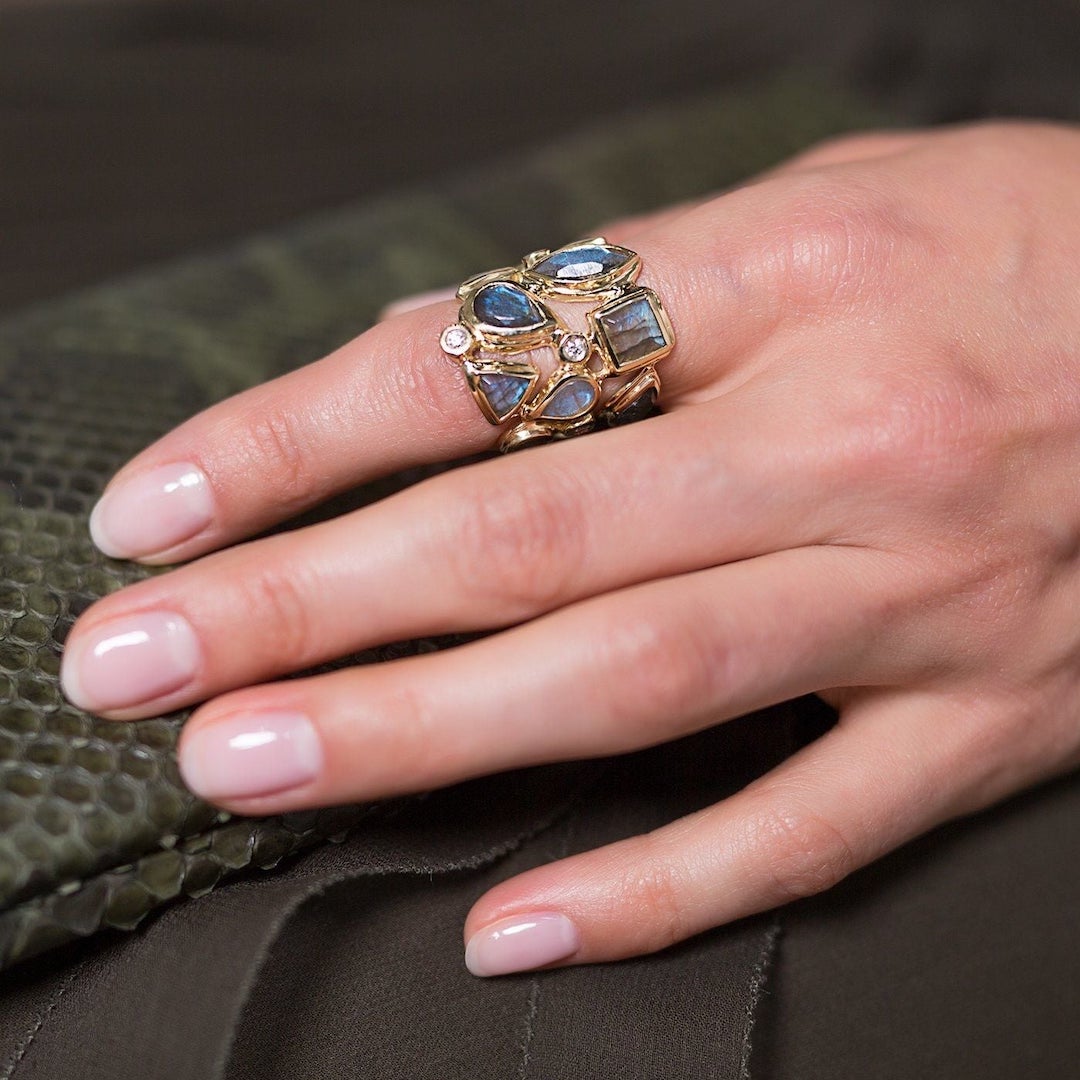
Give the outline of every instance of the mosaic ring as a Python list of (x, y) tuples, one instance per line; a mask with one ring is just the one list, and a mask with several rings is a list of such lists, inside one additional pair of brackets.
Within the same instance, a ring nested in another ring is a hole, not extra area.
[(652, 412), (661, 388), (655, 365), (674, 348), (674, 333), (658, 294), (636, 284), (642, 265), (639, 254), (596, 237), (555, 250), (532, 251), (518, 266), (496, 270), (470, 278), (457, 291), (462, 303), (457, 322), (442, 331), (440, 348), (461, 367), (465, 384), (485, 417), (495, 426), (510, 425), (497, 443), (503, 452), (642, 418)]

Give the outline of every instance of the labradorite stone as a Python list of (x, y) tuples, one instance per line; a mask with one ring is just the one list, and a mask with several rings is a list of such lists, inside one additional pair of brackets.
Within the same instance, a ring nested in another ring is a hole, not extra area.
[(498, 282), (481, 287), (474, 300), (473, 309), (480, 322), (493, 327), (519, 329), (542, 325), (547, 319), (546, 313), (536, 300), (520, 287), (512, 283)]
[(541, 415), (550, 419), (568, 419), (586, 411), (593, 403), (596, 397), (596, 389), (588, 380), (578, 377), (573, 377), (562, 382), (551, 395)]
[(622, 368), (644, 360), (666, 348), (668, 344), (648, 296), (641, 296), (631, 301), (626, 302), (598, 315), (598, 320), (609, 343), (617, 367)]
[(601, 415), (600, 420), (604, 426), (611, 427), (636, 422), (646, 418), (652, 414), (658, 396), (655, 388), (650, 387), (632, 403), (620, 412), (614, 412), (609, 409), (604, 411)]
[(490, 404), (497, 416), (506, 417), (516, 408), (526, 394), (531, 380), (525, 376), (501, 373), (484, 373), (479, 376), (478, 382), (479, 388)]
[(606, 274), (625, 264), (628, 256), (609, 247), (592, 245), (555, 252), (532, 269), (534, 273), (556, 280), (573, 281), (581, 280)]

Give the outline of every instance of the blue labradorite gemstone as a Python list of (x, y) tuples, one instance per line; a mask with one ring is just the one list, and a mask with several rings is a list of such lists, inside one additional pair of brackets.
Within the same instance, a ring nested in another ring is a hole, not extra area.
[(574, 377), (564, 381), (555, 389), (543, 409), (542, 417), (553, 419), (569, 419), (587, 411), (595, 401), (597, 392), (593, 384), (584, 378)]
[(533, 268), (533, 273), (556, 280), (565, 281), (578, 281), (606, 274), (625, 264), (629, 258), (626, 254), (605, 246), (590, 245), (557, 251)]
[(620, 304), (605, 312), (601, 312), (597, 317), (609, 345), (617, 368), (623, 368), (645, 361), (668, 347), (668, 343), (649, 298), (645, 296), (640, 296), (632, 300)]
[(531, 380), (528, 376), (499, 373), (484, 373), (478, 377), (478, 387), (490, 404), (494, 413), (500, 417), (506, 417), (519, 405), (529, 388)]
[(511, 329), (522, 329), (543, 324), (547, 319), (547, 313), (531, 295), (513, 283), (497, 282), (482, 287), (474, 298), (473, 309), (479, 321), (488, 326)]

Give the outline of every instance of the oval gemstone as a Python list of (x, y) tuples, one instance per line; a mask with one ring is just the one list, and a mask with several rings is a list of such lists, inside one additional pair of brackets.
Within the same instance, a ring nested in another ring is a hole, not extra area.
[(597, 388), (588, 380), (577, 376), (564, 381), (552, 392), (541, 413), (542, 417), (553, 419), (570, 419), (587, 411), (596, 400)]
[(505, 282), (497, 282), (482, 287), (473, 300), (473, 310), (478, 320), (488, 326), (511, 329), (521, 329), (543, 325), (548, 319), (547, 313), (533, 297), (517, 285)]
[(630, 257), (627, 253), (611, 247), (600, 245), (588, 245), (556, 251), (532, 269), (533, 273), (558, 281), (579, 281), (608, 274), (624, 265)]

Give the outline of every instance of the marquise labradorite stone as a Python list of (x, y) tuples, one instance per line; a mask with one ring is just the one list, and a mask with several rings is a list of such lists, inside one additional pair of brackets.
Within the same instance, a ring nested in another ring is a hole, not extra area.
[(556, 251), (532, 269), (532, 273), (557, 281), (579, 281), (608, 274), (626, 264), (630, 256), (622, 251), (604, 245), (588, 245)]
[(473, 310), (479, 322), (492, 327), (511, 329), (523, 329), (542, 326), (548, 319), (547, 313), (534, 297), (516, 284), (505, 282), (496, 282), (482, 287), (477, 293), (473, 301)]
[(616, 368), (623, 369), (647, 362), (668, 348), (669, 344), (650, 299), (647, 295), (641, 295), (599, 313), (597, 319), (610, 348)]
[(481, 373), (477, 379), (477, 386), (491, 406), (493, 412), (500, 418), (508, 417), (518, 406), (526, 394), (532, 381), (529, 376), (504, 373)]
[(579, 377), (571, 377), (558, 385), (548, 399), (540, 415), (549, 419), (571, 419), (588, 411), (596, 400), (597, 389), (589, 380)]

